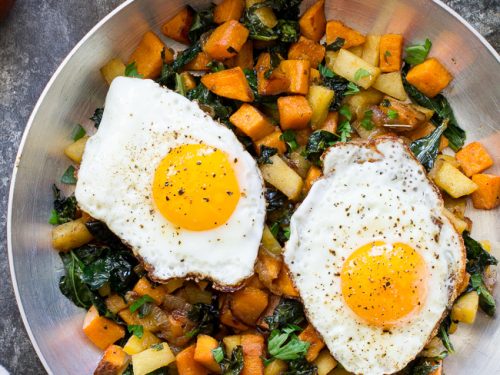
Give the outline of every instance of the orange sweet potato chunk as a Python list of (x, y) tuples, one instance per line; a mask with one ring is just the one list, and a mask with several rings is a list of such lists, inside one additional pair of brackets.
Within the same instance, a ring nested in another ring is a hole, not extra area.
[(478, 188), (477, 190), (473, 192), (471, 196), (474, 207), (478, 209), (487, 209), (485, 210), (493, 209), (499, 206), (500, 202), (500, 176), (493, 175), (489, 174), (477, 174), (472, 176), (472, 181), (477, 184)]
[(380, 51), (379, 66), (382, 72), (392, 72), (399, 71), (401, 67), (402, 60), (403, 40), (403, 36), (399, 34), (386, 34), (381, 37), (380, 42)]
[(201, 79), (201, 82), (211, 91), (220, 96), (245, 102), (252, 102), (254, 99), (253, 93), (250, 87), (243, 71), (240, 67), (224, 70), (217, 72), (204, 75)]
[(195, 57), (195, 58), (185, 65), (184, 64), (183, 70), (190, 71), (209, 71), (210, 69), (208, 65), (212, 60), (212, 59), (206, 52), (200, 51)]
[(109, 319), (100, 316), (96, 308), (93, 305), (86, 314), (83, 325), (83, 331), (88, 338), (98, 347), (103, 350), (125, 336), (125, 329), (121, 326)]
[(306, 60), (310, 61), (311, 67), (316, 69), (323, 60), (325, 56), (326, 48), (313, 40), (301, 36), (297, 42), (292, 44), (289, 49), (288, 54), (288, 60)]
[(326, 40), (328, 45), (336, 41), (337, 38), (341, 38), (345, 41), (342, 48), (346, 49), (360, 45), (365, 43), (366, 39), (364, 35), (353, 29), (343, 24), (341, 21), (334, 20), (328, 22), (326, 26)]
[(253, 40), (248, 40), (243, 46), (237, 55), (226, 61), (226, 65), (230, 67), (234, 67), (238, 66), (244, 69), (253, 69), (254, 64), (253, 53)]
[(262, 359), (265, 353), (264, 352), (265, 347), (264, 344), (264, 336), (257, 334), (245, 334), (241, 336), (241, 344), (243, 351), (243, 358), (244, 366), (241, 375), (264, 375), (264, 365)]
[(110, 345), (105, 351), (103, 356), (94, 372), (94, 375), (110, 375), (121, 374), (127, 367), (130, 361), (129, 356), (120, 346)]
[(231, 297), (231, 309), (234, 315), (244, 323), (250, 325), (254, 325), (259, 317), (267, 306), (269, 299), (268, 293), (260, 289), (252, 287), (247, 287), (234, 293)]
[(245, 6), (245, 0), (224, 0), (216, 6), (214, 10), (214, 14), (213, 15), (215, 23), (220, 24), (232, 20), (238, 20), (242, 17)]
[(493, 165), (493, 160), (487, 151), (481, 143), (477, 142), (473, 142), (462, 148), (456, 155), (456, 158), (460, 165), (465, 175), (469, 177), (475, 174), (477, 174), (485, 170)]
[(316, 166), (311, 166), (308, 171), (306, 177), (304, 185), (304, 191), (307, 193), (310, 189), (315, 181), (319, 179), (322, 175), (322, 172), (320, 168)]
[(271, 58), (269, 53), (265, 52), (260, 54), (257, 62), (255, 68), (257, 74), (258, 90), (259, 95), (277, 95), (281, 93), (287, 92), (290, 85), (290, 81), (283, 71), (278, 67), (272, 70), (272, 74), (268, 77), (266, 77), (267, 73), (271, 68)]
[(160, 75), (163, 63), (162, 58), (162, 51), (165, 51), (165, 62), (169, 63), (173, 61), (173, 53), (168, 49), (166, 47), (156, 34), (150, 31), (149, 31), (144, 34), (143, 38), (135, 50), (130, 57), (129, 63), (136, 62), (137, 72), (145, 78), (155, 78)]
[(299, 21), (300, 30), (301, 34), (308, 38), (317, 42), (321, 40), (321, 39), (325, 33), (326, 24), (326, 20), (324, 8), (325, 0), (319, 0), (308, 9), (306, 11), (300, 18)]
[(194, 355), (194, 359), (199, 363), (210, 370), (211, 372), (219, 374), (221, 373), (221, 369), (219, 364), (215, 360), (213, 355), (212, 350), (219, 346), (218, 341), (212, 337), (207, 335), (200, 334), (197, 338)]
[(153, 286), (149, 280), (145, 277), (142, 277), (136, 284), (132, 290), (140, 296), (149, 295), (158, 305), (162, 304), (166, 294), (166, 291), (160, 286)]
[(221, 300), (220, 315), (220, 319), (221, 323), (225, 325), (233, 328), (239, 331), (245, 331), (249, 328), (235, 317), (230, 309), (229, 298), (225, 298), (224, 295)]
[(432, 98), (438, 94), (447, 87), (453, 78), (446, 68), (435, 58), (431, 58), (415, 66), (409, 71), (406, 78), (409, 83), (417, 88), (421, 92), (427, 96)]
[(179, 375), (209, 375), (209, 370), (199, 363), (194, 359), (195, 349), (196, 344), (194, 344), (181, 351), (176, 357), (176, 362), (177, 368)]
[(285, 142), (281, 138), (282, 132), (278, 130), (262, 138), (255, 142), (255, 148), (258, 154), (260, 153), (261, 146), (264, 146), (277, 149), (279, 154), (283, 155), (286, 151), (286, 146)]
[(186, 44), (190, 44), (188, 33), (191, 27), (193, 20), (194, 15), (193, 10), (189, 7), (183, 7), (175, 16), (165, 23), (162, 27), (162, 33), (166, 36), (181, 43)]
[(312, 68), (310, 69), (309, 82), (310, 85), (315, 84), (317, 84), (321, 82), (321, 76), (319, 70)]
[(287, 266), (284, 263), (283, 265), (278, 278), (274, 284), (280, 294), (285, 296), (292, 297), (298, 297), (299, 294), (290, 276)]
[(312, 116), (312, 109), (304, 96), (297, 95), (295, 96), (286, 96), (278, 98), (277, 102), (280, 118), (280, 125), (283, 130), (292, 129), (302, 129), (307, 127)]
[(204, 45), (202, 49), (214, 59), (221, 61), (235, 56), (241, 49), (247, 40), (249, 33), (248, 29), (236, 20), (230, 20), (217, 27), (212, 33)]
[(308, 342), (310, 345), (306, 354), (306, 360), (310, 362), (314, 361), (319, 354), (319, 352), (324, 348), (325, 344), (320, 336), (311, 324), (308, 324), (306, 328), (299, 334), (298, 338), (302, 341)]
[(256, 141), (274, 132), (275, 128), (268, 118), (254, 106), (244, 103), (230, 118), (230, 122), (253, 140)]
[(293, 94), (297, 94), (306, 95), (309, 90), (309, 77), (311, 64), (310, 64), (309, 60), (283, 60), (280, 64), (279, 68), (288, 78), (290, 83), (287, 92)]

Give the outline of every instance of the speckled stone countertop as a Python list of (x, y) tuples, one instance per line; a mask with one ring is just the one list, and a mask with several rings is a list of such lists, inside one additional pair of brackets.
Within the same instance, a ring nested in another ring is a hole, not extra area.
[[(4, 366), (11, 374), (44, 374), (45, 372), (32, 347), (22, 323), (13, 292), (8, 267), (6, 243), (6, 216), (9, 186), (12, 167), (24, 127), (39, 95), (56, 68), (71, 49), (87, 32), (94, 25), (124, 0), (17, 0), (11, 14), (0, 26), (0, 276), (0, 347), (0, 365)], [(500, 2), (496, 0), (444, 0), (447, 4), (468, 21), (490, 42), (497, 51), (500, 49)]]

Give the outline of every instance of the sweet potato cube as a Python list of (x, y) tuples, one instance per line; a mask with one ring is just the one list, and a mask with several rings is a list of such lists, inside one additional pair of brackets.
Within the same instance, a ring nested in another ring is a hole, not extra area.
[(294, 96), (286, 96), (278, 98), (277, 104), (280, 116), (280, 125), (283, 130), (292, 129), (299, 129), (306, 128), (308, 125), (312, 115), (312, 110), (307, 100), (304, 96), (296, 95)]
[(135, 50), (130, 57), (129, 63), (136, 62), (137, 72), (145, 78), (153, 79), (160, 75), (163, 63), (162, 58), (162, 51), (165, 50), (165, 62), (169, 63), (173, 61), (173, 53), (168, 49), (166, 47), (156, 34), (150, 31), (149, 31), (144, 34), (143, 38)]
[(232, 20), (238, 21), (242, 16), (243, 12), (245, 8), (245, 0), (224, 0), (216, 6), (214, 10), (213, 17), (215, 23), (220, 24)]
[(272, 147), (277, 149), (279, 154), (284, 154), (286, 151), (286, 146), (285, 142), (281, 138), (282, 132), (278, 130), (262, 138), (255, 142), (255, 148), (258, 154), (260, 153), (261, 146)]
[(283, 60), (280, 64), (280, 69), (288, 78), (290, 82), (288, 89), (288, 93), (306, 95), (309, 89), (309, 78), (311, 63), (307, 60)]
[(353, 29), (343, 24), (341, 21), (334, 20), (328, 22), (326, 26), (326, 41), (328, 45), (336, 41), (337, 38), (341, 38), (345, 41), (342, 48), (347, 49), (364, 44), (366, 39), (364, 35)]
[(275, 128), (269, 119), (261, 112), (258, 109), (251, 105), (245, 103), (229, 118), (230, 122), (253, 140), (256, 141), (274, 132)]
[(310, 70), (309, 81), (310, 85), (312, 85), (321, 82), (321, 76), (319, 70), (315, 69), (316, 68), (311, 68)]
[(214, 373), (221, 374), (221, 368), (219, 364), (215, 361), (212, 350), (217, 348), (219, 345), (218, 341), (214, 338), (210, 336), (201, 334), (197, 338), (194, 355), (194, 360), (202, 365)]
[(195, 349), (195, 343), (177, 354), (176, 358), (176, 362), (177, 368), (179, 375), (209, 375), (209, 370), (201, 364), (194, 359)]
[(395, 72), (400, 70), (402, 61), (403, 36), (399, 34), (386, 34), (381, 37), (380, 42), (380, 46), (379, 67), (382, 72)]
[(310, 39), (319, 42), (325, 33), (326, 23), (326, 18), (324, 8), (325, 0), (319, 0), (308, 9), (304, 13), (300, 18), (299, 21), (300, 30), (301, 34)]
[(278, 278), (275, 284), (278, 290), (282, 295), (290, 297), (298, 297), (299, 294), (290, 276), (288, 268), (283, 263), (283, 265)]
[(306, 60), (310, 61), (311, 67), (316, 69), (318, 66), (324, 59), (326, 50), (324, 46), (310, 39), (301, 36), (297, 42), (292, 44), (289, 49), (288, 54), (288, 60)]
[(453, 78), (446, 68), (435, 58), (431, 58), (415, 66), (409, 71), (406, 78), (409, 83), (417, 88), (421, 92), (427, 96), (432, 98), (438, 94), (444, 89), (446, 88)]
[(456, 153), (456, 158), (459, 163), (461, 168), (466, 176), (470, 177), (470, 176), (480, 173), (493, 165), (493, 160), (487, 151), (481, 143), (477, 142), (472, 142)]
[[(280, 66), (272, 69), (271, 64), (271, 58), (269, 53), (265, 52), (260, 54), (257, 62), (255, 68), (257, 74), (258, 88), (258, 93), (261, 95), (276, 95), (287, 91), (290, 85), (290, 80), (281, 69)], [(269, 70), (273, 70), (269, 77), (267, 77)]]
[(191, 8), (186, 6), (182, 9), (162, 26), (162, 33), (166, 36), (174, 40), (184, 44), (190, 44), (188, 33), (191, 27), (193, 20), (194, 14)]
[(243, 360), (244, 364), (243, 369), (240, 375), (264, 375), (264, 366), (262, 358), (265, 354), (264, 349), (265, 351), (264, 336), (257, 334), (245, 334), (241, 336), (241, 344), (243, 351)]
[(322, 172), (320, 168), (316, 166), (311, 166), (308, 171), (306, 177), (304, 184), (304, 189), (306, 193), (308, 192), (316, 180), (317, 180), (322, 176)]
[(103, 356), (94, 372), (94, 375), (121, 375), (122, 373), (127, 367), (130, 361), (129, 355), (119, 346), (111, 345), (105, 351)]
[(338, 112), (328, 112), (327, 116), (324, 122), (321, 127), (322, 130), (328, 131), (332, 133), (336, 133), (337, 131), (338, 124), (339, 120), (339, 116)]
[(244, 331), (248, 329), (248, 326), (244, 324), (234, 316), (230, 308), (229, 299), (223, 298), (222, 305), (220, 309), (220, 319), (221, 323), (225, 325), (233, 328), (239, 331)]
[(472, 201), (475, 208), (480, 209), (493, 209), (499, 206), (500, 202), (500, 176), (493, 175), (489, 174), (477, 174), (472, 177), (472, 181), (479, 187), (476, 191), (472, 193)]
[(210, 67), (207, 65), (214, 60), (210, 57), (206, 52), (202, 51), (195, 56), (193, 60), (192, 60), (183, 67), (183, 70), (188, 71), (210, 71)]
[(107, 318), (100, 316), (97, 310), (93, 305), (88, 311), (85, 317), (83, 325), (83, 331), (88, 338), (98, 347), (103, 350), (125, 336), (125, 328)]
[(457, 198), (462, 196), (471, 194), (478, 189), (478, 185), (463, 174), (454, 166), (447, 162), (443, 162), (440, 167), (437, 171), (434, 180), (437, 186), (438, 186), (445, 191), (454, 198)]
[(160, 305), (163, 301), (167, 292), (160, 286), (154, 286), (146, 277), (142, 277), (136, 284), (133, 289), (134, 293), (135, 292), (140, 296), (148, 295), (153, 298), (156, 303)]
[[(258, 258), (255, 266), (255, 270), (263, 284), (269, 288), (273, 281), (278, 278), (281, 268), (282, 264), (282, 260), (280, 257), (272, 255), (269, 251), (261, 247), (258, 254)], [(280, 248), (281, 251), (281, 245)]]
[(229, 67), (234, 67), (238, 66), (244, 69), (253, 69), (254, 64), (253, 53), (253, 40), (248, 40), (243, 46), (237, 55), (226, 61), (226, 65)]
[(269, 298), (268, 294), (263, 290), (252, 287), (247, 287), (234, 293), (231, 297), (231, 309), (234, 315), (247, 325), (254, 325), (261, 314), (267, 306)]
[(203, 50), (209, 54), (213, 59), (222, 60), (235, 56), (241, 49), (247, 40), (249, 33), (248, 29), (236, 20), (230, 20), (217, 27), (212, 33), (204, 45)]
[(299, 334), (298, 338), (302, 341), (308, 342), (310, 345), (306, 354), (306, 360), (310, 362), (314, 361), (317, 357), (319, 353), (325, 345), (322, 339), (311, 324), (308, 324), (306, 328)]
[(201, 79), (201, 82), (211, 91), (220, 96), (245, 102), (252, 102), (254, 99), (253, 93), (250, 87), (243, 71), (240, 67), (224, 70), (217, 72), (204, 75)]

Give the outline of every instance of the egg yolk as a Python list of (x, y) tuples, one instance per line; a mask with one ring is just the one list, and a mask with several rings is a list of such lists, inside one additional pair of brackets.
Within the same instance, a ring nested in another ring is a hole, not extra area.
[(377, 241), (365, 245), (353, 252), (345, 262), (341, 272), (341, 285), (343, 297), (350, 308), (358, 317), (370, 324), (381, 327), (389, 327), (397, 325), (407, 320), (420, 309), (424, 302), (427, 292), (427, 269), (425, 261), (420, 254), (411, 247), (402, 243), (396, 243), (389, 245), (381, 241)]
[(158, 209), (165, 218), (178, 227), (194, 231), (200, 231), (209, 230), (220, 226), (227, 222), (235, 209), (240, 198), (240, 191), (238, 181), (233, 166), (225, 152), (202, 144), (187, 144), (172, 149), (160, 163), (156, 170), (153, 185), (153, 198)]

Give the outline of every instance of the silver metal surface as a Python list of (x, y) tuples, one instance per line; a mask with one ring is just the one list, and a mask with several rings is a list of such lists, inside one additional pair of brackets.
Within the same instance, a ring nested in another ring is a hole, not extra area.
[[(132, 0), (126, 2), (96, 26), (75, 48), (58, 69), (42, 94), (32, 114), (24, 134), (13, 175), (10, 200), (8, 229), (10, 266), (16, 295), (25, 324), (34, 346), (48, 372), (55, 374), (91, 374), (101, 354), (86, 339), (81, 330), (84, 311), (75, 307), (61, 295), (57, 286), (61, 271), (61, 261), (50, 245), (50, 226), (47, 222), (52, 203), (51, 186), (62, 174), (69, 162), (62, 154), (75, 123), (88, 123), (87, 119), (96, 107), (102, 106), (107, 88), (100, 76), (99, 69), (108, 59), (118, 56), (126, 60), (145, 31), (153, 29), (160, 35), (159, 26), (189, 1), (173, 0)], [(491, 173), (500, 174), (500, 125), (499, 121), (500, 83), (499, 56), (484, 39), (452, 11), (441, 3), (427, 0), (327, 0), (327, 19), (339, 19), (364, 32), (384, 32), (404, 33), (407, 41), (422, 41), (428, 36), (433, 42), (431, 55), (436, 56), (450, 69), (455, 78), (447, 93), (460, 124), (468, 131), (468, 140), (480, 140), (494, 156), (496, 164)], [(457, 353), (446, 360), (446, 374), (500, 374), (500, 321), (479, 314), (474, 326), (460, 325), (457, 333), (452, 336)], [(494, 244), (496, 256), (500, 256), (500, 210), (476, 212), (470, 207), (468, 214), (474, 221), (473, 235), (479, 239), (489, 239)], [(202, 0), (188, 2), (196, 8), (210, 3)], [(500, 288), (496, 288), (495, 297), (500, 302)], [(166, 40), (168, 46), (177, 46), (173, 42)], [(306, 1), (304, 6), (313, 2)]]

